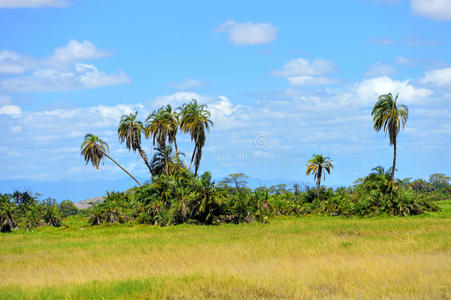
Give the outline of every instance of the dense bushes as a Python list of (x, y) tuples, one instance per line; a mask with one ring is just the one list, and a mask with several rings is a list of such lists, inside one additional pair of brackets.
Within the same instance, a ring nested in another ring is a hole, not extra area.
[(62, 226), (60, 207), (56, 203), (54, 199), (49, 198), (43, 201), (38, 201), (35, 196), (28, 192), (21, 192), (17, 191), (12, 194), (0, 194), (0, 232), (8, 232), (19, 227), (22, 227), (28, 230), (44, 225), (48, 225), (57, 227)]
[(151, 183), (124, 193), (108, 193), (103, 203), (93, 208), (90, 223), (94, 225), (105, 223), (123, 222), (134, 220), (140, 223), (155, 224), (163, 226), (181, 224), (179, 223), (202, 224), (237, 223), (255, 221), (263, 221), (267, 213), (259, 198), (253, 197), (247, 193), (239, 193), (226, 198), (224, 193), (216, 187), (208, 171), (199, 178), (183, 169), (175, 175), (168, 175), (162, 174), (156, 177)]
[[(245, 174), (232, 174), (216, 185), (208, 171), (199, 178), (180, 165), (172, 172), (162, 172), (153, 178), (151, 182), (139, 188), (134, 188), (125, 192), (109, 192), (103, 202), (87, 210), (79, 211), (88, 216), (90, 225), (132, 222), (162, 226), (175, 225), (183, 223), (212, 225), (226, 223), (267, 222), (269, 216), (282, 215), (292, 215), (299, 216), (312, 214), (334, 216), (369, 216), (386, 215), (401, 216), (416, 215), (429, 211), (438, 210), (437, 201), (449, 199), (451, 195), (449, 185), (442, 182), (436, 185), (423, 180), (391, 182), (389, 172), (374, 172), (361, 179), (352, 187), (335, 189), (322, 187), (316, 188), (294, 186), (289, 190), (285, 184), (253, 189), (246, 187)], [(44, 225), (62, 226), (61, 218), (79, 213), (73, 203), (67, 199), (58, 205), (52, 198), (40, 202), (29, 192), (16, 192), (11, 195), (0, 195), (0, 231), (8, 232), (18, 227), (29, 229)]]
[(439, 209), (435, 201), (448, 197), (450, 193), (440, 196), (433, 190), (416, 189), (417, 181), (408, 184), (399, 182), (394, 184), (390, 181), (389, 173), (373, 173), (362, 179), (354, 187), (333, 189), (306, 187), (302, 189), (297, 185), (291, 190), (287, 190), (285, 185), (273, 186), (269, 188), (260, 187), (253, 190), (246, 187), (245, 174), (233, 174), (217, 185), (212, 180), (208, 171), (199, 178), (181, 167), (177, 172), (167, 175), (163, 173), (153, 178), (152, 182), (140, 188), (135, 188), (124, 193), (108, 193), (105, 201), (92, 209), (90, 223), (94, 225), (109, 223), (134, 221), (141, 223), (165, 226), (183, 223), (198, 224), (240, 223), (247, 222), (267, 222), (269, 216), (280, 215), (300, 215), (316, 214), (334, 216), (370, 216), (383, 215), (404, 216), (421, 214), (426, 211), (433, 211)]

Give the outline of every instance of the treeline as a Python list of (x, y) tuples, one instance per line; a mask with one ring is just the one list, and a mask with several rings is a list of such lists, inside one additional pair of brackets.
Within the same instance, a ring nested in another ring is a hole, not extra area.
[(377, 167), (373, 172), (351, 187), (334, 189), (302, 187), (296, 184), (288, 189), (286, 185), (281, 185), (252, 189), (247, 187), (245, 174), (232, 174), (216, 185), (212, 180), (208, 171), (199, 178), (184, 170), (176, 174), (158, 176), (149, 184), (123, 192), (110, 192), (102, 203), (92, 208), (90, 221), (92, 225), (107, 223), (135, 221), (139, 223), (154, 224), (163, 226), (183, 223), (200, 224), (211, 224), (253, 222), (267, 222), (268, 217), (276, 215), (303, 215), (316, 214), (334, 216), (365, 216), (388, 215), (400, 216), (417, 215), (427, 211), (438, 211), (437, 201), (451, 198), (451, 189), (448, 176), (438, 184), (419, 179), (411, 182), (398, 180), (394, 188), (391, 182), (391, 171), (385, 172)]
[[(352, 187), (331, 188), (302, 186), (295, 184), (290, 187), (284, 184), (268, 187), (248, 188), (246, 180), (247, 176), (241, 173), (232, 174), (216, 184), (208, 171), (197, 177), (183, 167), (172, 173), (161, 172), (150, 183), (122, 192), (109, 192), (103, 202), (88, 209), (78, 211), (71, 201), (67, 200), (57, 205), (53, 199), (38, 201), (36, 196), (28, 192), (0, 195), (0, 223), (2, 232), (8, 232), (20, 226), (28, 230), (39, 226), (48, 225), (59, 227), (63, 225), (62, 218), (79, 213), (89, 217), (89, 224), (94, 225), (131, 222), (164, 226), (184, 223), (213, 225), (224, 223), (267, 222), (269, 217), (277, 215), (286, 215), (301, 216), (305, 215), (350, 216), (365, 216), (388, 215), (400, 216), (417, 215), (427, 211), (438, 211), (437, 201), (451, 198), (450, 178), (442, 174), (432, 174), (428, 181), (420, 179), (412, 181), (408, 178), (396, 181), (394, 188), (391, 182), (391, 170), (386, 171), (381, 167), (375, 167), (368, 176), (358, 179)], [(177, 166), (177, 161), (172, 161), (171, 167)]]

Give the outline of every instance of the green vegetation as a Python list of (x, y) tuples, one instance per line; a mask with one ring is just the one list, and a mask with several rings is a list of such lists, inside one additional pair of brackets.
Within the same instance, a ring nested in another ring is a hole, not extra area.
[[(375, 129), (387, 132), (394, 147), (393, 166), (387, 171), (381, 166), (374, 167), (367, 176), (356, 180), (353, 186), (334, 189), (321, 186), (321, 181), (334, 167), (329, 157), (314, 155), (307, 163), (306, 174), (315, 176), (316, 188), (294, 184), (290, 189), (284, 184), (268, 187), (248, 188), (244, 173), (231, 174), (218, 183), (213, 181), (209, 172), (197, 175), (207, 134), (213, 124), (206, 106), (198, 104), (195, 100), (174, 110), (168, 104), (146, 117), (145, 125), (137, 119), (138, 112), (122, 116), (119, 123), (118, 137), (128, 150), (139, 153), (149, 172), (150, 182), (143, 185), (108, 154), (108, 145), (96, 135), (87, 134), (81, 146), (83, 159), (97, 169), (105, 157), (109, 158), (139, 185), (127, 191), (109, 191), (103, 202), (85, 210), (77, 210), (72, 202), (67, 200), (58, 205), (51, 198), (39, 202), (38, 196), (28, 192), (0, 195), (0, 232), (11, 232), (0, 236), (0, 272), (7, 275), (0, 280), (0, 299), (23, 298), (92, 298), (187, 298), (338, 298), (450, 298), (451, 260), (449, 254), (451, 206), (451, 178), (441, 173), (432, 174), (428, 180), (396, 179), (396, 137), (408, 118), (407, 107), (396, 105), (397, 96), (381, 95), (372, 112)], [(189, 135), (194, 146), (190, 162), (182, 161), (176, 138), (178, 131)], [(141, 146), (143, 136), (152, 139), (156, 151), (150, 161)]]
[(87, 227), (87, 220), (77, 215), (64, 220), (68, 227), (41, 227), (29, 232), (22, 229), (6, 235), (0, 235), (0, 272), (7, 275), (0, 280), (0, 299), (116, 299), (120, 298), (151, 299), (271, 299), (275, 298), (292, 299), (330, 298), (337, 299), (448, 299), (451, 295), (451, 259), (450, 255), (451, 201), (440, 201), (441, 211), (414, 217), (399, 218), (395, 217), (353, 218), (311, 216), (302, 218), (281, 216), (270, 219), (269, 225), (260, 223), (214, 226), (196, 226), (187, 224), (168, 227), (122, 224)]
[(20, 227), (29, 230), (40, 226), (47, 225), (58, 227), (62, 226), (61, 217), (61, 211), (67, 212), (65, 208), (69, 207), (71, 202), (67, 200), (61, 203), (61, 205), (57, 205), (54, 199), (49, 198), (42, 201), (37, 201), (37, 196), (33, 195), (29, 192), (21, 192), (17, 191), (13, 194), (0, 194), (0, 232), (9, 232)]

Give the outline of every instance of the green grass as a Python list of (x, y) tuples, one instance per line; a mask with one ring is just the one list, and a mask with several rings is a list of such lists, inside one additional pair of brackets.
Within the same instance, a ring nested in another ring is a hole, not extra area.
[(203, 298), (232, 299), (323, 298), (342, 299), (346, 298), (371, 299), (451, 299), (451, 201), (440, 202), (441, 211), (413, 217), (344, 218), (338, 217), (279, 217), (271, 219), (269, 224), (251, 224), (208, 226), (183, 225), (163, 228), (154, 226), (127, 224), (91, 227), (86, 225), (86, 219), (78, 217), (65, 219), (66, 228), (43, 227), (31, 232), (21, 230), (0, 236), (0, 299), (114, 299), (118, 298), (145, 299), (194, 299)]

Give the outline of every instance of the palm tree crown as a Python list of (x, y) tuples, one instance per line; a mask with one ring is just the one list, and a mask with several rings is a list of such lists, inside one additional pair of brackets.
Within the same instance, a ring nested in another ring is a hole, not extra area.
[(86, 134), (85, 139), (81, 146), (82, 151), (81, 152), (81, 156), (82, 154), (87, 165), (90, 161), (93, 167), (99, 170), (99, 165), (105, 155), (104, 154), (110, 150), (106, 142), (96, 136), (92, 134)]
[(144, 127), (142, 122), (136, 120), (138, 112), (137, 111), (128, 115), (123, 115), (121, 118), (118, 130), (118, 135), (120, 143), (126, 142), (126, 147), (130, 150), (135, 151), (139, 149), (141, 145), (141, 133), (144, 132)]
[(197, 173), (202, 155), (202, 148), (204, 147), (206, 139), (206, 131), (209, 131), (213, 123), (210, 119), (211, 113), (207, 110), (205, 105), (199, 105), (196, 100), (193, 99), (189, 104), (184, 104), (181, 109), (180, 128), (182, 132), (191, 134), (191, 140), (195, 142), (195, 147), (192, 156), (190, 167), (190, 169), (192, 164), (195, 157), (195, 176)]
[(377, 132), (383, 129), (384, 132), (389, 134), (390, 141), (390, 145), (394, 145), (394, 156), (392, 170), (392, 182), (394, 182), (394, 175), (396, 167), (396, 142), (397, 136), (402, 128), (404, 128), (408, 117), (408, 108), (404, 105), (397, 105), (398, 93), (395, 98), (391, 93), (385, 94), (379, 96), (377, 101), (371, 113), (373, 117), (374, 128)]
[(127, 174), (141, 187), (141, 183), (126, 170), (108, 154), (109, 148), (106, 142), (94, 135), (89, 133), (85, 135), (85, 139), (81, 146), (81, 154), (88, 165), (89, 162), (91, 162), (93, 167), (99, 169), (100, 162), (106, 157), (107, 157), (113, 162)]
[(319, 188), (321, 184), (321, 178), (323, 177), (325, 181), (326, 172), (325, 174), (325, 170), (329, 175), (332, 168), (333, 169), (334, 167), (332, 163), (332, 161), (329, 157), (325, 157), (322, 155), (313, 155), (313, 158), (311, 159), (307, 162), (307, 166), (306, 173), (307, 175), (314, 174), (314, 178), (316, 181), (318, 189)]
[(176, 137), (178, 130), (178, 114), (174, 111), (173, 111), (171, 105), (167, 105), (149, 115), (146, 120), (146, 124), (145, 133), (146, 137), (152, 136), (154, 146), (157, 142), (158, 146), (165, 148), (167, 139), (169, 143), (174, 143), (177, 153), (178, 151), (176, 141)]
[(134, 114), (132, 113), (128, 115), (123, 115), (120, 121), (118, 131), (118, 135), (120, 143), (122, 143), (125, 141), (127, 149), (134, 151), (132, 152), (138, 151), (143, 160), (150, 171), (151, 171), (151, 167), (148, 161), (147, 155), (144, 151), (141, 146), (141, 135), (145, 130), (144, 126), (142, 122), (136, 120), (138, 112), (136, 111)]

